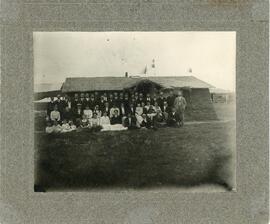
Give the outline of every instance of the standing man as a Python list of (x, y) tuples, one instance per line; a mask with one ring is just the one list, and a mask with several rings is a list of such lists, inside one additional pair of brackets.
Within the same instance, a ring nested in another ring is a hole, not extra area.
[(170, 93), (168, 97), (167, 98), (167, 102), (169, 107), (171, 108), (175, 105), (174, 104), (175, 99), (174, 92), (173, 90), (170, 90)]
[(174, 106), (179, 117), (180, 121), (180, 126), (183, 126), (184, 124), (184, 115), (185, 109), (187, 104), (185, 98), (183, 96), (182, 91), (179, 91), (177, 96), (174, 101)]
[(96, 100), (94, 94), (91, 94), (90, 100), (89, 103), (89, 108), (93, 111), (95, 107), (96, 103)]
[(77, 109), (77, 105), (79, 102), (79, 100), (78, 93), (75, 93), (74, 98), (72, 101), (71, 106), (72, 110), (76, 111), (75, 110)]
[(104, 115), (105, 111), (107, 115), (110, 115), (110, 107), (108, 102), (105, 102), (104, 107), (102, 112), (103, 112)]
[(51, 96), (50, 98), (50, 102), (48, 102), (47, 107), (47, 114), (49, 117), (51, 113), (54, 109), (55, 104), (54, 99), (55, 98)]
[(160, 91), (159, 96), (157, 100), (158, 101), (158, 105), (162, 108), (164, 104), (164, 101), (166, 101), (166, 97), (165, 99), (163, 91)]
[(60, 111), (61, 119), (62, 119), (63, 114), (65, 106), (65, 102), (61, 99), (61, 95), (59, 94), (58, 93), (57, 98), (55, 102), (55, 106), (56, 104), (58, 108), (59, 113)]

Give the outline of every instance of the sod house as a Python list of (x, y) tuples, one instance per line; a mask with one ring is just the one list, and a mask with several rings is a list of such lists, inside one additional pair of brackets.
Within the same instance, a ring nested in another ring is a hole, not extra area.
[(187, 102), (186, 115), (186, 120), (202, 121), (203, 120), (216, 120), (217, 117), (213, 107), (209, 90), (213, 86), (193, 76), (151, 76), (147, 77), (133, 76), (129, 77), (125, 77), (91, 77), (71, 78), (67, 78), (63, 84), (61, 90), (62, 93), (73, 97), (75, 93), (82, 93), (80, 92), (89, 93), (97, 92), (101, 93), (120, 92), (124, 91), (131, 93), (135, 91), (141, 92), (145, 94), (148, 93), (152, 94), (157, 93), (161, 90), (164, 92), (165, 96), (172, 90), (176, 93), (181, 89)]

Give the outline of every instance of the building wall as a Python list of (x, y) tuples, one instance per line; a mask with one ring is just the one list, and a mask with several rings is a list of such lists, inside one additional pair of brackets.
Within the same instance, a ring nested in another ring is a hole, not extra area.
[(211, 96), (209, 90), (209, 89), (204, 88), (206, 89), (191, 89), (189, 99), (187, 99), (186, 117), (186, 120), (198, 121), (209, 120), (217, 120), (217, 116), (212, 102), (211, 100)]

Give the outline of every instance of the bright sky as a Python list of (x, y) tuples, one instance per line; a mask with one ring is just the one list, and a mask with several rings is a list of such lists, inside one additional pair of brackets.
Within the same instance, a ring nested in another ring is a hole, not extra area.
[[(155, 58), (156, 76), (177, 76), (192, 75), (219, 88), (235, 91), (236, 49), (236, 32), (34, 32), (34, 67), (35, 83), (49, 83), (62, 82), (68, 77), (123, 76), (126, 71), (131, 75), (137, 75), (143, 72), (146, 65), (150, 66)], [(193, 73), (187, 73), (191, 67)]]

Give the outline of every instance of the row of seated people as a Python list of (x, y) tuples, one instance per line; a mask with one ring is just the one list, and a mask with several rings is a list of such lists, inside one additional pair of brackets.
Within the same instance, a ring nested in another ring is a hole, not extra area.
[(68, 132), (84, 128), (90, 128), (101, 127), (101, 131), (116, 130), (134, 129), (145, 128), (156, 128), (162, 126), (166, 124), (170, 126), (175, 126), (179, 124), (180, 118), (176, 112), (174, 107), (164, 112), (163, 113), (159, 106), (158, 108), (151, 106), (147, 109), (147, 107), (142, 107), (139, 103), (134, 114), (129, 112), (126, 114), (119, 114), (119, 108), (113, 106), (110, 110), (110, 115), (105, 111), (102, 113), (101, 111), (97, 112), (93, 112), (87, 107), (83, 112), (82, 116), (75, 119), (75, 125), (72, 119), (61, 118), (60, 112), (57, 110), (57, 106), (55, 106), (54, 111), (51, 112), (51, 116), (47, 119), (48, 121), (46, 129), (46, 133), (59, 132)]

